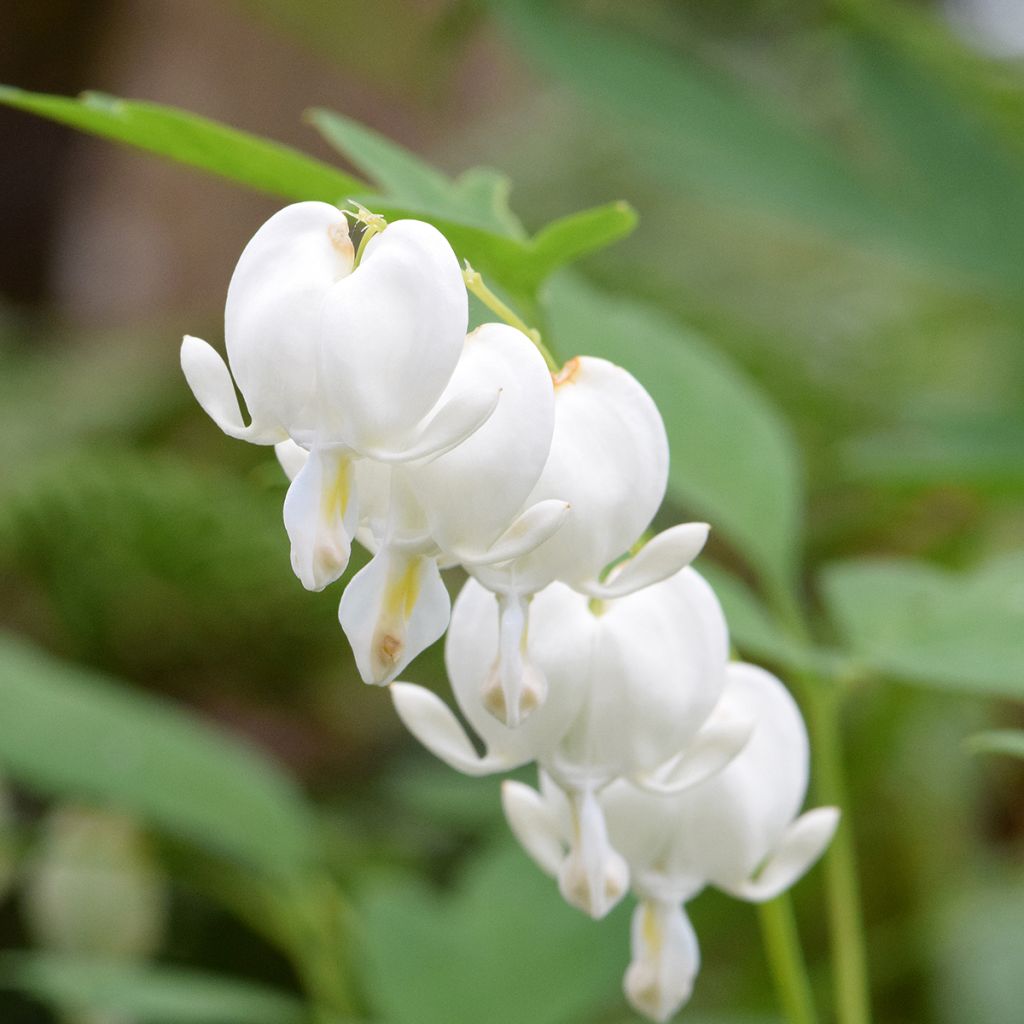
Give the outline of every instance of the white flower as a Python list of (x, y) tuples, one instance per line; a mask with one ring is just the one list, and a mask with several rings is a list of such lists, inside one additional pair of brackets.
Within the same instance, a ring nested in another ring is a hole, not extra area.
[[(358, 535), (375, 557), (347, 584), (338, 613), (365, 682), (377, 684), (389, 683), (409, 661), (443, 634), (449, 620), (450, 602), (439, 572), (439, 562), (479, 565), (510, 560), (544, 541), (566, 519), (568, 504), (553, 498), (522, 508), (547, 459), (554, 419), (554, 399), (551, 378), (536, 346), (521, 332), (506, 325), (486, 324), (466, 337), (459, 363), (438, 403), (438, 417), (459, 406), (463, 396), (496, 395), (498, 405), (488, 419), (460, 444), (440, 454), (416, 460), (383, 464), (370, 459), (357, 461), (354, 473), (362, 504)], [(277, 453), (292, 476), (305, 457), (284, 444)]]
[[(728, 667), (728, 684), (711, 720), (752, 719), (756, 722), (748, 744), (725, 768), (676, 795), (657, 795), (622, 780), (609, 785), (600, 795), (610, 842), (626, 861), (638, 901), (632, 932), (633, 959), (625, 977), (625, 990), (633, 1006), (654, 1020), (665, 1021), (689, 998), (699, 965), (699, 950), (682, 905), (709, 884), (742, 899), (759, 902), (773, 898), (797, 881), (825, 850), (838, 824), (839, 810), (825, 806), (798, 816), (806, 793), (808, 777), (808, 741), (800, 713), (785, 687), (766, 671), (743, 663)], [(572, 846), (572, 812), (559, 788), (543, 778), (541, 794), (519, 783), (505, 782), (503, 800), (509, 821), (523, 845), (543, 869), (554, 876), (563, 870), (566, 848)]]
[(575, 825), (570, 851), (561, 860), (558, 873), (564, 897), (594, 916), (602, 916), (624, 892), (629, 875), (607, 836), (596, 794), (615, 779), (625, 776), (659, 791), (675, 791), (722, 767), (748, 739), (750, 722), (737, 720), (702, 728), (721, 695), (728, 652), (727, 632), (721, 610), (711, 589), (693, 569), (685, 569), (670, 578), (623, 597), (597, 602), (555, 582), (538, 594), (530, 605), (526, 659), (548, 681), (547, 699), (517, 728), (506, 727), (491, 711), (503, 695), (492, 670), (501, 626), (495, 601), (479, 584), (469, 580), (455, 605), (445, 651), (449, 677), (461, 711), (485, 741), (486, 753), (480, 757), (450, 709), (433, 693), (405, 682), (392, 685), (394, 703), (405, 724), (429, 750), (457, 769), (474, 775), (504, 770), (535, 760), (565, 792)]
[(207, 342), (186, 336), (181, 353), (184, 374), (202, 406), (226, 433), (258, 443), (280, 443), (289, 438), (311, 452), (285, 499), (285, 522), (292, 544), (292, 565), (305, 587), (319, 591), (345, 571), (358, 512), (353, 460), (364, 456), (384, 461), (404, 461), (448, 450), (469, 434), (492, 412), (497, 394), (459, 395), (441, 409), (436, 406), (458, 362), (467, 325), (468, 301), (457, 260), (445, 238), (432, 226), (416, 221), (397, 221), (369, 240), (357, 268), (344, 214), (329, 204), (308, 201), (284, 208), (263, 225), (243, 251), (229, 286), (225, 315), (226, 345), (233, 375), (252, 419), (245, 425), (227, 366)]
[(495, 567), (470, 566), (470, 571), (497, 596), (502, 620), (500, 654), (495, 661), (503, 696), (492, 708), (507, 724), (514, 725), (540, 703), (538, 691), (544, 688), (537, 668), (521, 662), (522, 634), (530, 597), (556, 579), (592, 596), (620, 596), (671, 575), (695, 558), (707, 536), (706, 524), (685, 524), (655, 539), (612, 580), (599, 581), (600, 572), (635, 545), (664, 498), (668, 469), (668, 444), (661, 416), (646, 390), (625, 370), (601, 358), (581, 357), (571, 360), (555, 379), (555, 423), (548, 462), (527, 501), (532, 504), (547, 499), (567, 500), (571, 509), (558, 533), (526, 555)]

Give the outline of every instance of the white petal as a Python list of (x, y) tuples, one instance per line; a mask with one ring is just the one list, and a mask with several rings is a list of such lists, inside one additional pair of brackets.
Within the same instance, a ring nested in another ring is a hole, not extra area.
[(309, 451), (290, 439), (275, 444), (275, 454), (282, 469), (290, 481), (294, 480), (308, 460)]
[(526, 762), (509, 757), (489, 754), (483, 757), (478, 755), (465, 731), (452, 711), (437, 695), (422, 687), (404, 682), (394, 682), (389, 687), (396, 710), (405, 727), (433, 754), (458, 771), (473, 776), (485, 775), (514, 768)]
[(430, 520), (431, 530), (442, 549), (481, 551), (491, 546), (520, 512), (548, 457), (554, 421), (554, 391), (550, 375), (535, 345), (525, 335), (508, 325), (486, 324), (466, 337), (459, 363), (441, 401), (454, 400), (461, 394), (502, 392), (496, 410), (481, 428), (441, 457), (409, 467), (409, 480)]
[(349, 583), (342, 597), (339, 609), (339, 619), (351, 645), (361, 677), (369, 684), (382, 685), (392, 681), (411, 660), (443, 635), (449, 621), (450, 600), (434, 558), (400, 549), (386, 544)]
[(320, 418), (318, 390), (321, 305), (332, 288), (352, 271), (353, 253), (345, 214), (327, 203), (305, 202), (285, 207), (262, 225), (243, 251), (230, 282), (225, 310), (225, 337), (230, 366), (254, 420), (280, 427), (293, 436), (316, 429)]
[(284, 523), (291, 542), (291, 558), (293, 570), (307, 590), (320, 591), (340, 577), (347, 567), (351, 550), (351, 538), (358, 521), (358, 508), (353, 486), (354, 474), (351, 453), (343, 449), (314, 448), (289, 487), (284, 504)]
[(480, 573), (479, 578), (497, 590), (502, 575), (514, 574), (520, 587), (538, 590), (555, 579), (575, 585), (596, 579), (605, 566), (630, 549), (649, 524), (664, 497), (668, 470), (668, 443), (660, 412), (644, 388), (628, 372), (602, 359), (582, 357), (572, 361), (555, 382), (555, 424), (549, 457), (528, 502), (558, 497), (572, 506), (568, 521), (554, 537), (494, 577)]
[(420, 221), (396, 221), (369, 242), (358, 269), (331, 289), (323, 304), (320, 325), (322, 342), (320, 366), (327, 400), (347, 441), (358, 450), (393, 450), (404, 447), (403, 440), (433, 407), (449, 382), (461, 352), (468, 322), (468, 300), (459, 264), (448, 242), (435, 228)]
[(623, 596), (666, 579), (690, 564), (703, 548), (708, 536), (709, 526), (703, 523), (688, 523), (675, 526), (664, 531), (645, 544), (637, 554), (617, 567), (606, 582), (593, 581), (578, 588), (589, 595), (598, 598), (610, 598)]
[(498, 594), (497, 598), (499, 611), (499, 643), (496, 661), (485, 682), (481, 696), (485, 708), (502, 724), (513, 729), (518, 728), (524, 720), (544, 703), (547, 695), (547, 682), (545, 676), (529, 658), (527, 644), (528, 601), (518, 594)]
[[(473, 580), (468, 580), (455, 602), (445, 648), (445, 661), (452, 689), (463, 714), (492, 750), (514, 751), (523, 762), (551, 754), (582, 707), (591, 648), (586, 638), (594, 622), (578, 594), (558, 584), (535, 597), (531, 604), (526, 656), (527, 662), (543, 665), (548, 688), (548, 698), (514, 730), (501, 723), (485, 705), (485, 694), (492, 690), (499, 653), (499, 610), (497, 597)], [(582, 644), (566, 644), (566, 636), (582, 632), (585, 638)]]
[(396, 451), (368, 448), (361, 453), (369, 458), (386, 463), (400, 463), (440, 457), (462, 443), (481, 428), (490, 418), (499, 404), (500, 392), (497, 388), (479, 391), (463, 392), (446, 401), (430, 419), (412, 437), (407, 448)]
[(206, 341), (187, 334), (183, 339), (180, 355), (182, 369), (189, 385), (201, 407), (228, 436), (263, 444), (279, 441), (283, 433), (279, 428), (253, 423), (247, 427), (244, 423), (233, 383), (227, 367), (220, 355)]
[(755, 902), (771, 900), (792, 886), (820, 857), (831, 841), (839, 824), (840, 812), (836, 807), (823, 807), (807, 812), (789, 826), (778, 845), (755, 876), (740, 884), (723, 887), (731, 894), (739, 898)]
[(561, 823), (551, 807), (537, 791), (527, 785), (507, 779), (502, 784), (501, 794), (504, 813), (513, 833), (526, 852), (547, 875), (557, 877), (566, 853)]
[[(689, 567), (669, 579), (624, 597), (604, 602), (596, 607), (594, 650), (588, 673), (585, 708), (558, 748), (559, 772), (582, 775), (604, 782), (616, 777), (652, 772), (683, 750), (693, 739), (717, 704), (724, 686), (728, 643), (723, 613), (709, 585)], [(590, 603), (582, 594), (575, 598), (586, 609)]]
[(555, 499), (546, 499), (531, 506), (518, 516), (493, 544), (484, 551), (475, 552), (461, 548), (455, 552), (459, 562), (467, 566), (496, 564), (520, 557), (528, 553), (555, 534), (566, 521), (570, 510), (569, 503)]
[(657, 1022), (667, 1021), (689, 1000), (700, 965), (700, 953), (696, 935), (682, 906), (658, 900), (642, 900), (634, 911), (631, 932), (632, 960), (624, 978), (624, 991), (630, 1003), (638, 1012)]
[(631, 781), (648, 792), (666, 796), (680, 793), (718, 773), (738, 755), (750, 740), (756, 723), (753, 718), (742, 718), (731, 715), (717, 716), (713, 714), (682, 753), (666, 765), (652, 773), (635, 776)]
[(593, 791), (589, 789), (568, 793), (573, 820), (570, 851), (559, 866), (558, 879), (560, 892), (565, 900), (597, 920), (603, 917), (622, 899), (629, 887), (629, 868), (624, 859), (610, 844), (603, 811)]

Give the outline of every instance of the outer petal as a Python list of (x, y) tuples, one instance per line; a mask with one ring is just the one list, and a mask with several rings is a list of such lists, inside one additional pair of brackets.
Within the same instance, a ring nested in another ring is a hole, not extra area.
[(566, 855), (566, 846), (562, 823), (552, 807), (537, 791), (526, 785), (512, 780), (502, 782), (502, 803), (506, 818), (513, 833), (524, 849), (543, 871), (552, 877), (557, 877)]
[[(709, 586), (693, 569), (685, 569), (672, 578), (619, 599), (606, 602), (595, 617), (596, 638), (592, 665), (588, 677), (586, 707), (558, 748), (550, 766), (553, 773), (569, 780), (592, 780), (603, 784), (616, 777), (653, 771), (686, 747), (711, 713), (723, 690), (727, 652), (727, 634), (721, 609)], [(584, 607), (590, 606), (586, 598), (578, 594), (575, 599)]]
[(442, 399), (443, 403), (463, 393), (501, 393), (496, 412), (460, 445), (430, 462), (408, 467), (410, 484), (427, 513), (433, 535), (443, 550), (469, 549), (482, 550), (490, 546), (510, 525), (537, 481), (548, 456), (554, 424), (554, 389), (544, 361), (534, 344), (517, 329), (502, 324), (485, 324), (466, 337), (460, 361)]
[(433, 754), (460, 772), (475, 776), (509, 770), (523, 764), (529, 758), (520, 758), (498, 751), (490, 751), (483, 757), (478, 755), (465, 731), (453, 713), (438, 696), (424, 688), (410, 683), (396, 682), (389, 687), (397, 713), (410, 732)]
[(572, 510), (567, 522), (557, 534), (526, 557), (499, 572), (491, 570), (473, 573), (494, 589), (509, 585), (510, 578), (519, 590), (538, 590), (554, 579), (577, 585), (597, 578), (603, 568), (633, 545), (658, 509), (664, 495), (668, 469), (668, 446), (664, 426), (656, 406), (642, 386), (626, 371), (602, 359), (583, 357), (572, 361), (555, 381), (555, 425), (549, 457), (539, 480), (528, 499), (530, 503), (553, 497), (569, 502)]
[(230, 436), (256, 443), (273, 443), (281, 438), (282, 430), (272, 424), (262, 424), (254, 420), (248, 427), (244, 423), (230, 373), (222, 358), (210, 345), (201, 339), (186, 335), (183, 340), (180, 354), (181, 366), (187, 381), (201, 407), (222, 430)]
[(642, 547), (639, 552), (616, 567), (605, 582), (595, 581), (579, 586), (580, 591), (597, 598), (608, 598), (621, 597), (670, 577), (689, 565), (702, 549), (708, 536), (709, 526), (703, 523), (688, 523), (669, 528), (656, 536)]
[(344, 449), (313, 448), (292, 482), (284, 501), (284, 523), (290, 539), (292, 568), (306, 589), (318, 592), (340, 577), (347, 567), (351, 550), (351, 539), (358, 520), (358, 510), (354, 486), (354, 471), (350, 452)]
[(385, 544), (362, 570), (349, 583), (342, 597), (339, 610), (339, 619), (351, 645), (360, 674), (365, 683), (381, 685), (391, 682), (415, 657), (443, 635), (449, 619), (450, 600), (434, 558)]
[(631, 933), (632, 960), (624, 978), (624, 991), (630, 1003), (638, 1012), (657, 1022), (667, 1021), (689, 1000), (700, 965), (700, 954), (696, 935), (682, 905), (658, 900), (642, 900), (634, 911)]
[(468, 319), (468, 300), (459, 265), (450, 245), (436, 229), (419, 221), (397, 221), (369, 241), (359, 267), (331, 290), (323, 305), (319, 328), (322, 333), (321, 368), (326, 400), (336, 417), (332, 426), (353, 448), (397, 450), (405, 446), (404, 439), (435, 404), (451, 377), (461, 352)]
[(275, 444), (275, 454), (281, 467), (289, 481), (293, 481), (308, 460), (309, 451), (289, 439)]
[(789, 888), (806, 873), (819, 858), (832, 840), (839, 823), (840, 813), (836, 807), (821, 807), (804, 814), (789, 826), (778, 845), (755, 876), (739, 885), (721, 886), (733, 896), (755, 902), (763, 902), (774, 898)]
[(353, 252), (345, 216), (338, 209), (326, 203), (306, 202), (288, 206), (267, 220), (242, 252), (229, 286), (225, 314), (225, 335), (230, 366), (255, 422), (280, 427), (292, 434), (315, 430), (317, 417), (318, 346), (321, 305), (331, 288), (352, 271)]

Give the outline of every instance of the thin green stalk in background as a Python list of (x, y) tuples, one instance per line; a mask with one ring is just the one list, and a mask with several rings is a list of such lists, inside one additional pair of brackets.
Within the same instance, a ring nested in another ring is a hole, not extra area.
[(763, 943), (783, 1013), (789, 1024), (817, 1024), (818, 1017), (789, 895), (784, 894), (758, 907)]
[[(820, 804), (839, 806), (842, 814), (837, 832), (823, 859), (831, 952), (836, 1024), (871, 1024), (870, 989), (857, 867), (842, 751), (840, 720), (843, 691), (835, 682), (800, 673), (794, 678), (805, 711), (812, 753), (812, 776), (816, 798)], [(809, 645), (811, 635), (803, 613), (793, 596), (777, 592), (772, 597), (777, 613), (795, 639)]]

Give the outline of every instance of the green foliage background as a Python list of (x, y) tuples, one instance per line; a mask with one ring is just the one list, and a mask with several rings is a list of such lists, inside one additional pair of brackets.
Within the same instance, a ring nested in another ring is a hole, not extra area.
[[(93, 93), (74, 99), (2, 87), (0, 103), (212, 173), (281, 199), (357, 200), (385, 215), (429, 218), (562, 357), (595, 353), (628, 366), (659, 401), (671, 439), (672, 473), (664, 520), (705, 517), (715, 529), (699, 565), (719, 588), (739, 654), (767, 664), (799, 689), (840, 699), (850, 828), (860, 872), (874, 1015), (879, 1022), (1002, 1023), (1018, 1019), (1024, 995), (1019, 959), (1024, 933), (1024, 502), (1024, 66), (972, 51), (928, 5), (867, 0), (749, 0), (731, 5), (596, 2), (382, 3), (373, 19), (355, 5), (251, 0), (235, 10), (369, 83), (389, 82), (424, 119), (451, 83), (452, 67), (485, 34), (531, 85), (448, 133), (433, 153), (414, 153), (388, 140), (389, 129), (316, 107), (305, 121), (337, 154), (329, 162), (174, 108)], [(462, 779), (435, 764), (400, 733), (385, 695), (361, 687), (335, 620), (336, 591), (310, 596), (292, 578), (279, 514), (284, 485), (267, 451), (226, 442), (193, 404), (174, 361), (183, 322), (86, 337), (36, 311), (8, 308), (0, 325), (0, 546), (5, 634), (0, 644), (0, 771), (12, 796), (0, 802), (0, 1004), (4, 1021), (337, 1024), (624, 1024), (632, 1019), (618, 991), (629, 939), (622, 910), (597, 926), (569, 910), (504, 833), (495, 781)], [(779, 1021), (752, 910), (707, 893), (692, 908), (705, 962), (688, 1018), (698, 1024)], [(794, 895), (823, 1020), (831, 1003), (823, 881), (817, 869)], [(439, 650), (410, 668), (409, 678), (445, 689)], [(120, 948), (142, 912), (157, 940)]]

